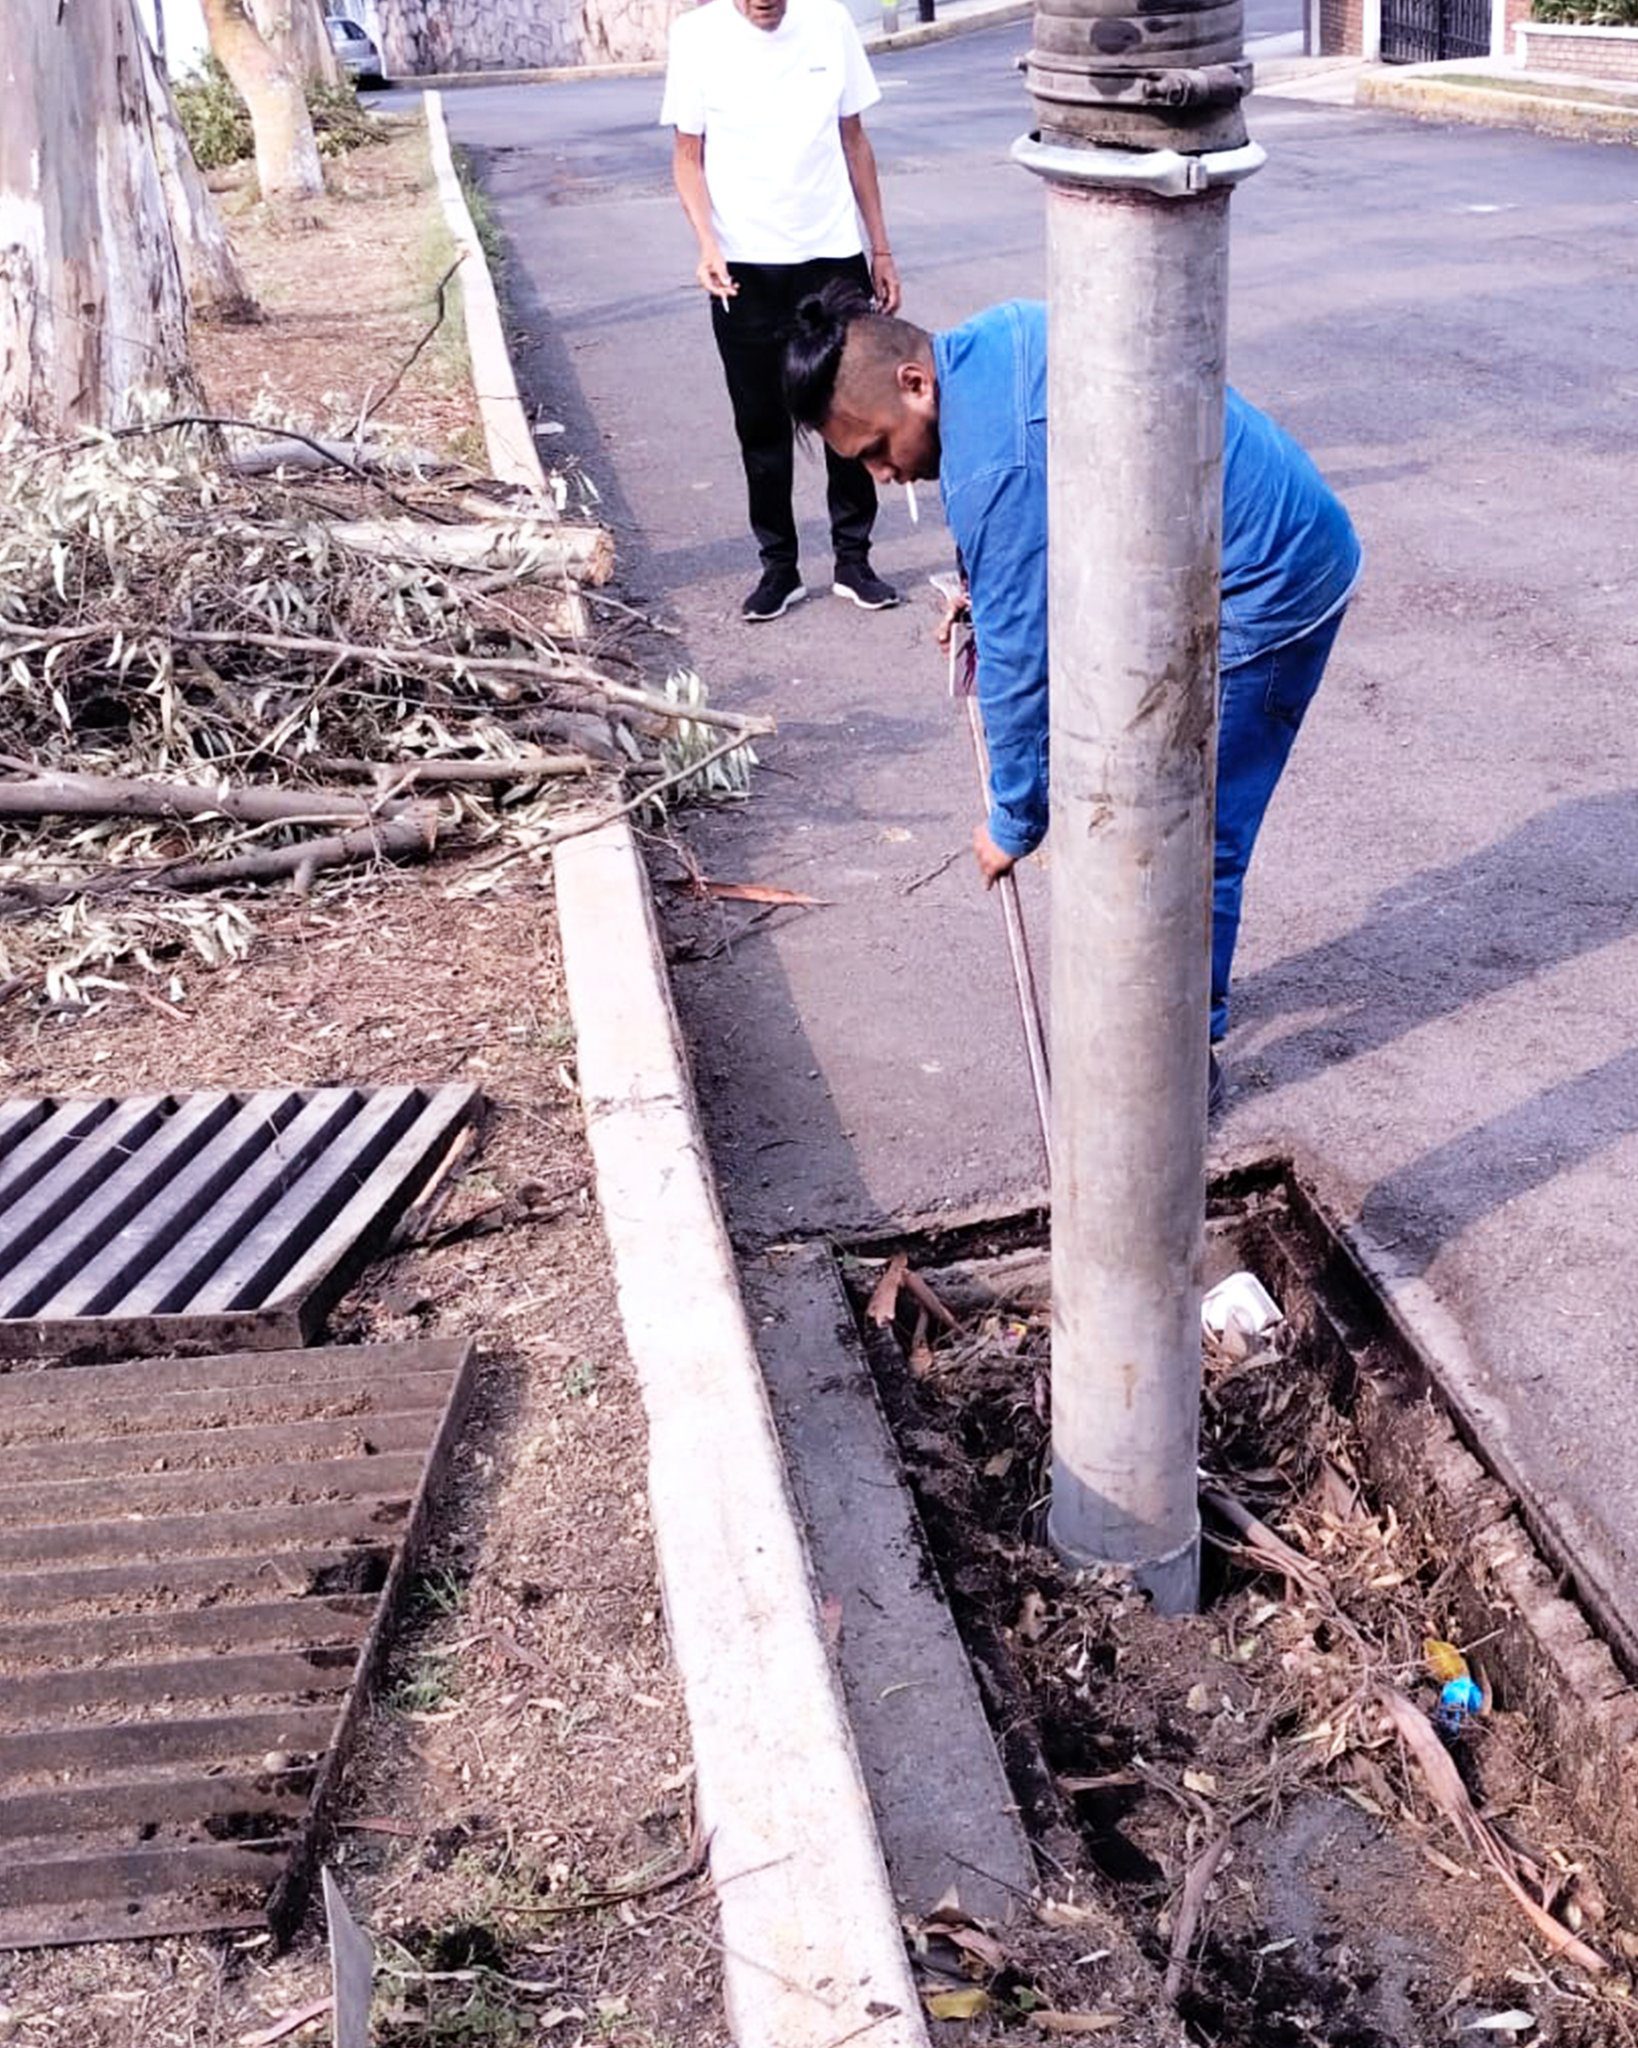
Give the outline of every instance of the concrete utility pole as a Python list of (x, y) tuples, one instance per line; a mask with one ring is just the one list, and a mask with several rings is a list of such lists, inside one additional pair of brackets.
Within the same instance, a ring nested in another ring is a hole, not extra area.
[(1070, 1563), (1126, 1566), (1163, 1612), (1190, 1612), (1199, 1602), (1197, 1464), (1213, 816), (1229, 190), (1264, 160), (1243, 127), (1242, 0), (1169, 0), (1164, 13), (1139, 12), (1140, 0), (1038, 0), (1028, 73), (1038, 126), (1013, 155), (1047, 182), (1049, 281), (1049, 471), (1052, 837), (1051, 865), (1053, 1138), (1053, 1545)]

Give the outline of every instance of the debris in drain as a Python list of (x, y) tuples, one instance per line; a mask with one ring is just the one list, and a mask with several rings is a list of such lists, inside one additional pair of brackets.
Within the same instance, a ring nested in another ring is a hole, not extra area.
[[(1131, 1941), (1147, 1956), (1192, 2039), (1229, 2048), (1403, 2048), (1495, 2036), (1572, 2048), (1638, 2041), (1625, 1970), (1638, 1948), (1598, 1834), (1608, 1818), (1573, 1803), (1527, 1701), (1492, 1695), (1483, 1628), (1462, 1632), (1473, 1605), (1456, 1584), (1466, 1562), (1435, 1550), (1405, 1503), (1382, 1493), (1354, 1409), (1358, 1365), (1318, 1342), (1316, 1310), (1281, 1274), (1274, 1320), (1253, 1331), (1232, 1313), (1204, 1343), (1203, 1449), (1209, 1598), (1201, 1615), (1166, 1622), (1114, 1574), (1066, 1571), (1047, 1547), (1049, 1324), (935, 1269), (922, 1286), (970, 1320), (928, 1333), (907, 1257), (859, 1285), (862, 1335), (1025, 1816), (1059, 1895), (1041, 1902), (1024, 2006), (1102, 2014), (1119, 2006)], [(1025, 2023), (1007, 1973), (979, 1970), (971, 1946), (961, 1952), (987, 2027)], [(1175, 2041), (1157, 1999), (1129, 2039)], [(933, 1982), (931, 2012), (968, 1987)]]
[(1239, 1271), (1222, 1280), (1206, 1292), (1202, 1301), (1202, 1324), (1206, 1334), (1220, 1339), (1234, 1337), (1245, 1346), (1282, 1321), (1282, 1311), (1262, 1283), (1249, 1271)]

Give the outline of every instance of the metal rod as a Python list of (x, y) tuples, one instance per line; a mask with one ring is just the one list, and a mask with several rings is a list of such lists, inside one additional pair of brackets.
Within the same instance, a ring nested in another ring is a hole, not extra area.
[[(1042, 1007), (1015, 873), (1009, 870), (996, 885), (1001, 904), (1043, 1149), (1051, 1175), (1052, 1109), (1050, 1062)], [(966, 695), (966, 707), (981, 789), (987, 802), (989, 781), (988, 752), (976, 695)]]
[[(1052, 1117), (1050, 1064), (1044, 1015), (1015, 874), (1011, 870), (997, 883), (1043, 1149), (1050, 1177)], [(953, 609), (949, 618), (948, 657), (948, 691), (950, 696), (964, 698), (982, 802), (989, 802), (989, 759), (985, 733), (976, 694), (976, 648), (966, 616)], [(940, 573), (929, 578), (933, 586), (952, 608), (964, 601), (964, 589), (959, 577)]]

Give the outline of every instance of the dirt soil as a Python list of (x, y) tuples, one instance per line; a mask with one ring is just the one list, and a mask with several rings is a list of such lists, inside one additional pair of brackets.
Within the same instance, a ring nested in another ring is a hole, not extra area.
[[(250, 325), (194, 325), (194, 357), (210, 403), (239, 416), (259, 398), (311, 432), (314, 421), (346, 430), (383, 395), (392, 376), (435, 320), (437, 286), (456, 252), (437, 205), (424, 125), (417, 116), (383, 120), (384, 140), (325, 163), (326, 193), (313, 207), (312, 224), (296, 232), (271, 224), (258, 204), (249, 165), (235, 166), (211, 177), (263, 319)], [(374, 418), (373, 426), (406, 445), (422, 446), (486, 467), (465, 355), (459, 292), (453, 285), (445, 293), (444, 319)]]
[[(431, 1554), (351, 1771), (333, 1860), (354, 1910), (378, 1942), (377, 2048), (465, 2042), (696, 2048), (724, 2040), (714, 1911), (694, 1825), (688, 1731), (666, 1641), (646, 1510), (644, 1418), (622, 1339), (581, 1122), (548, 875), (526, 866), (467, 894), (481, 857), (362, 878), (312, 900), (268, 898), (248, 958), (210, 971), (178, 959), (169, 997), (112, 989), (88, 1010), (17, 1000), (0, 1012), (0, 1078), (8, 1095), (293, 1084), (476, 1081), (490, 1102), (482, 1149), (467, 1159), (439, 1226), (447, 1231), (488, 1211), (491, 1228), (380, 1264), (337, 1309), (327, 1334), (341, 1341), (471, 1333), (481, 1350), (478, 1395), (435, 1519)], [(198, 346), (214, 403), (237, 410), (263, 387), (309, 420), (338, 391), (354, 413), (423, 331), (441, 259), (422, 137), (411, 131), (335, 166), (318, 230), (286, 238), (245, 214), (234, 233), (269, 320), (255, 328), (201, 333)], [(0, 2040), (44, 2048), (206, 2048), (247, 2039), (328, 1991), (322, 1929), (313, 1913), (290, 1954), (275, 1957), (265, 1939), (197, 1938), (0, 1956)], [(382, 414), (410, 440), (459, 448), (476, 434), (464, 368), (429, 348)], [(322, 2016), (283, 2038), (328, 2039)]]
[[(1054, 1884), (1102, 1916), (1111, 1943), (1134, 1939), (1159, 1976), (1169, 1969), (1188, 2038), (1229, 2048), (1398, 2048), (1489, 2039), (1583, 2047), (1638, 2041), (1629, 1995), (1638, 1942), (1608, 1902), (1591, 1819), (1572, 1810), (1529, 1723), (1498, 1701), (1441, 1738), (1479, 1812), (1611, 1969), (1600, 1978), (1551, 1953), (1463, 1831), (1442, 1814), (1379, 1704), (1388, 1690), (1432, 1718), (1441, 1694), (1424, 1644), (1452, 1633), (1446, 1571), (1372, 1495), (1361, 1446), (1346, 1416), (1347, 1391), (1309, 1365), (1300, 1312), (1270, 1341), (1207, 1347), (1204, 1466), (1219, 1484), (1298, 1553), (1293, 1577), (1267, 1570), (1223, 1522), (1207, 1564), (1207, 1604), (1199, 1617), (1165, 1621), (1110, 1575), (1066, 1573), (1044, 1542), (1050, 1454), (1049, 1327), (1040, 1313), (988, 1313), (935, 1345), (906, 1297), (897, 1340), (871, 1346), (887, 1404), (1024, 1813)], [(1107, 1957), (1084, 1924), (1027, 1951), (1033, 1991), (1058, 2008), (1110, 2007)], [(1002, 1980), (985, 2015), (997, 2029), (1021, 2023), (1015, 1983)], [(1470, 1645), (1474, 1678), (1485, 1681), (1483, 1645)]]

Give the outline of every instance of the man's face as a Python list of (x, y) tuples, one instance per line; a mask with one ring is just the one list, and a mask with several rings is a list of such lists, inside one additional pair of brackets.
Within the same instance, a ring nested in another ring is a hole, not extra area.
[(787, 0), (734, 0), (738, 9), (752, 25), (764, 31), (771, 32), (779, 27), (785, 17)]
[(822, 429), (823, 439), (839, 455), (860, 460), (878, 484), (896, 484), (936, 478), (939, 468), (940, 447), (935, 380), (930, 366), (912, 362), (899, 365), (895, 386), (872, 404), (856, 400), (852, 407), (841, 397), (834, 403)]

